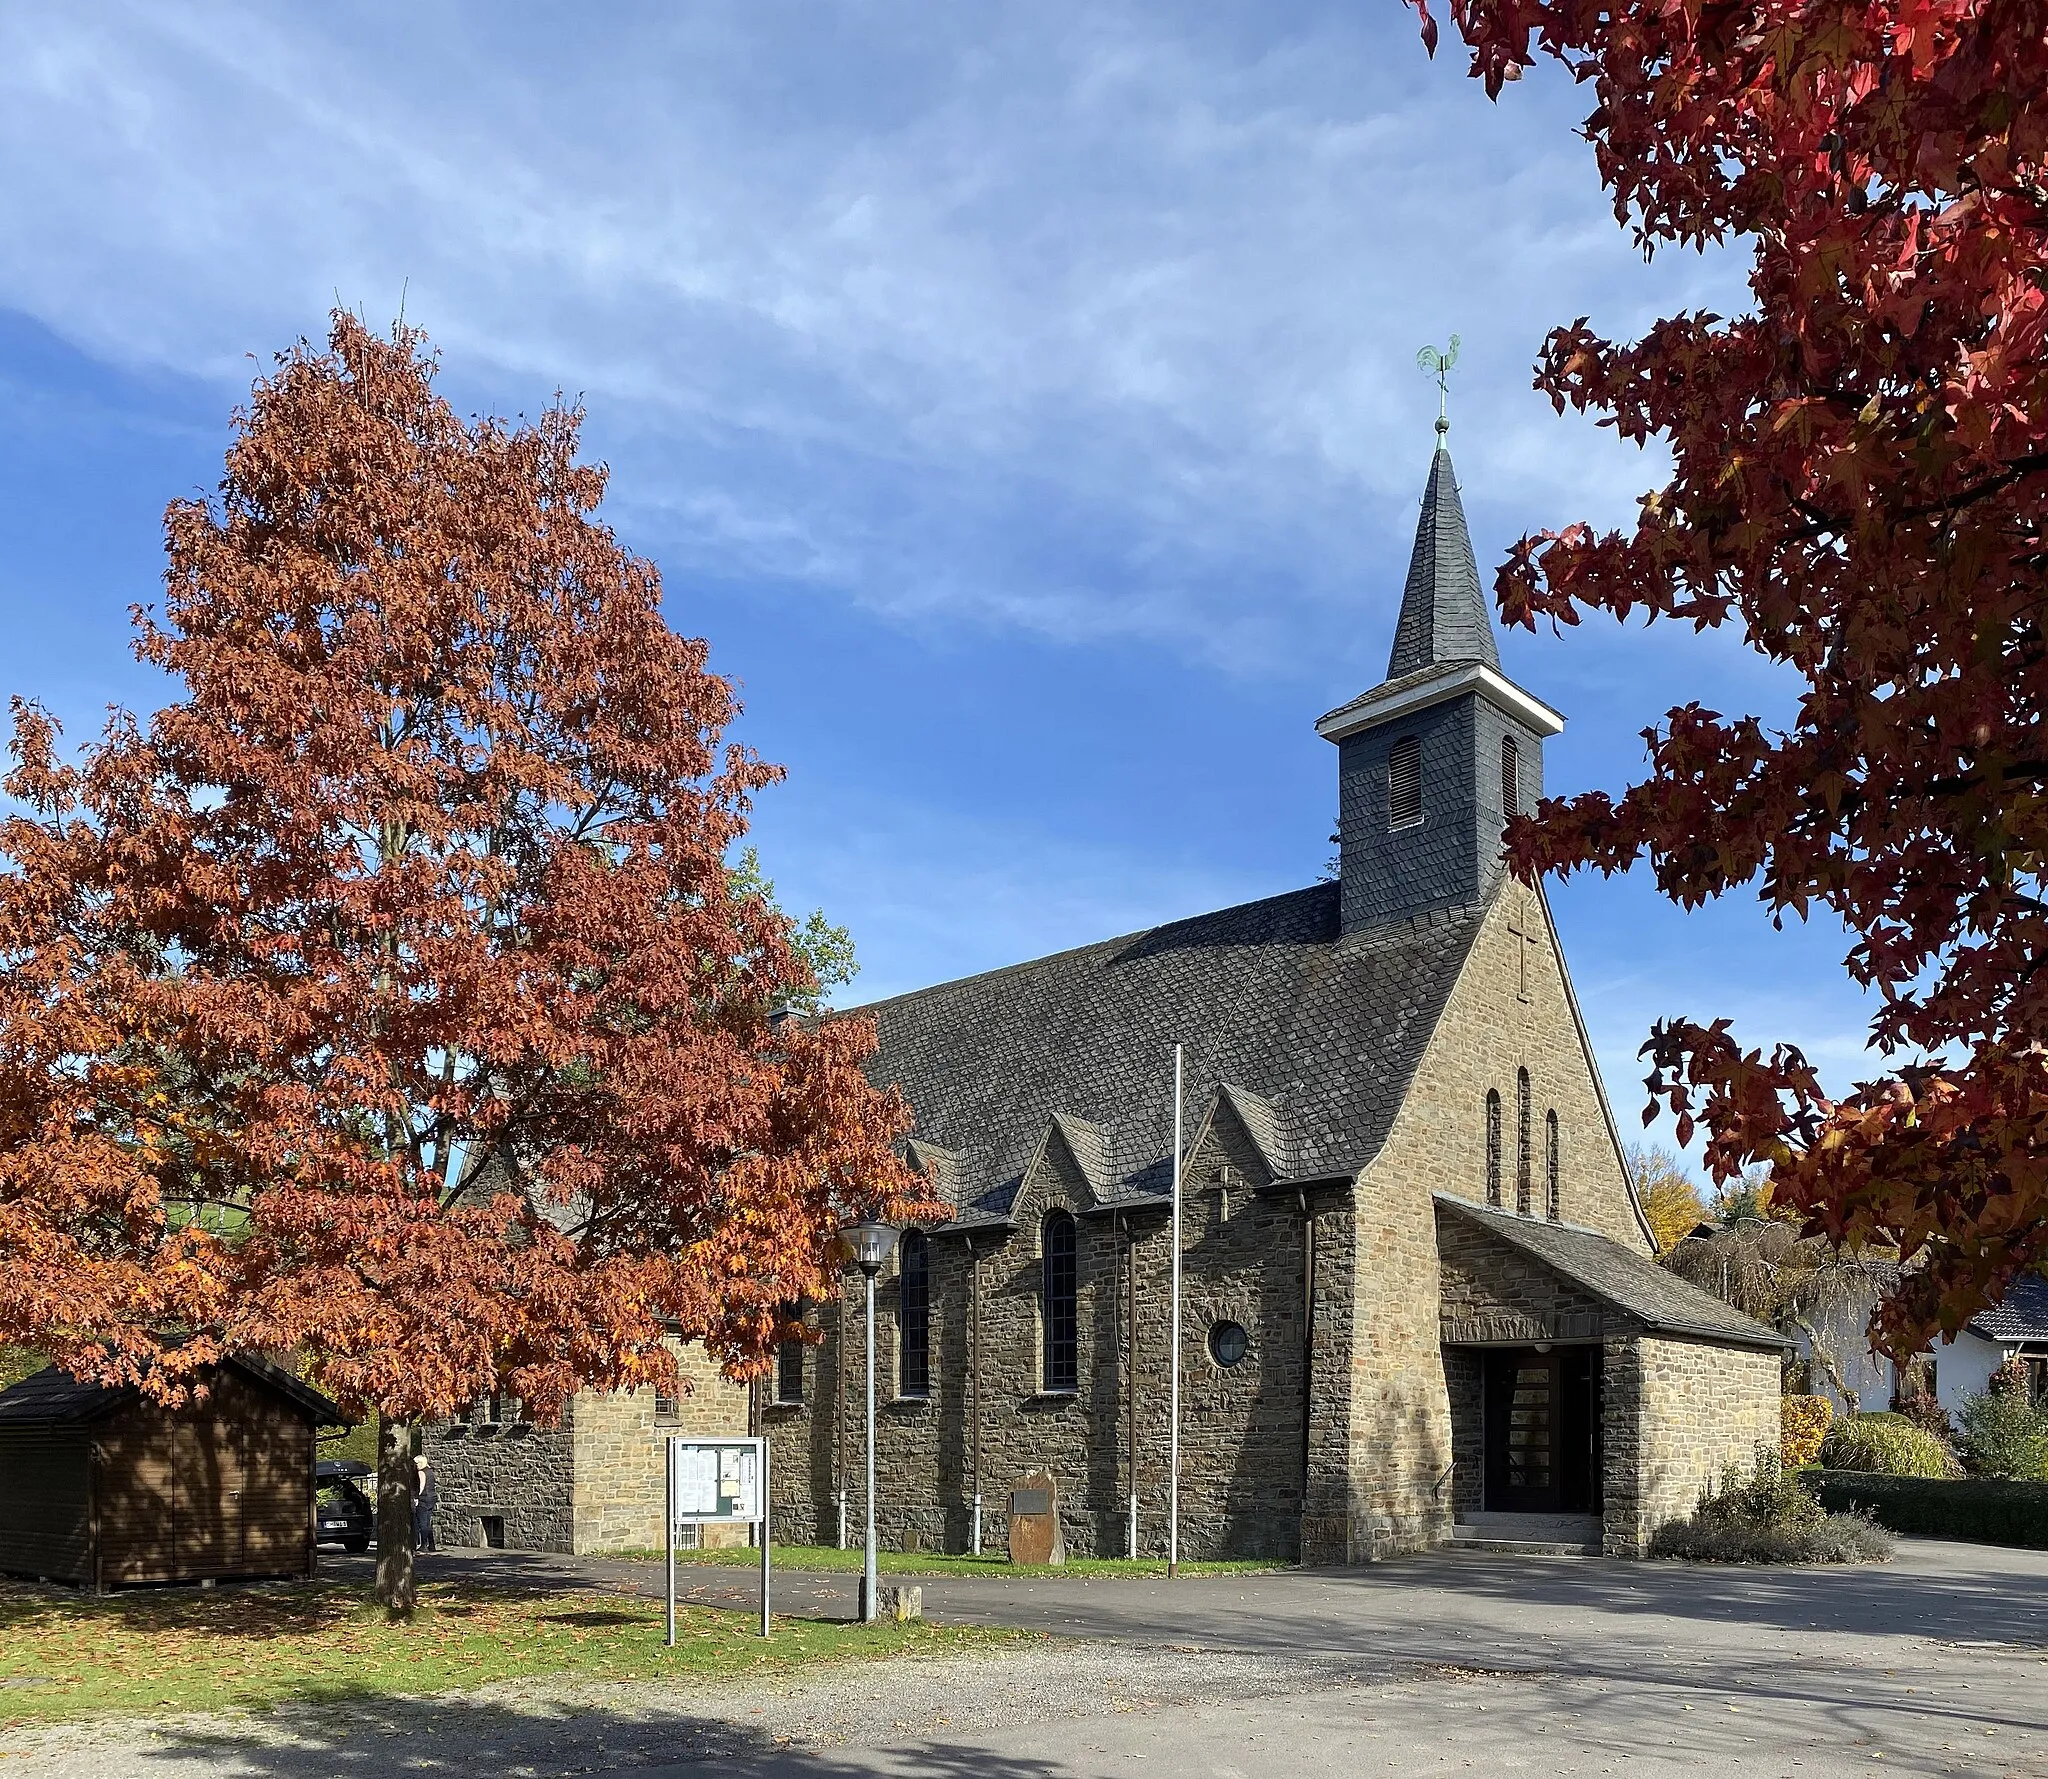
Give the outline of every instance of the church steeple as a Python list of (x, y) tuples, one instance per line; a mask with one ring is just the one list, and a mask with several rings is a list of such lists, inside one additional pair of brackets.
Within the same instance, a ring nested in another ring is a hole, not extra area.
[(1338, 745), (1341, 927), (1346, 932), (1483, 902), (1501, 878), (1500, 834), (1507, 815), (1533, 807), (1542, 790), (1542, 741), (1562, 729), (1563, 718), (1502, 675), (1489, 604), (1484, 596), (1440, 417), (1385, 682), (1320, 719), (1317, 732)]
[(1498, 671), (1499, 662), (1491, 615), (1484, 595), (1445, 436), (1449, 423), (1439, 418), (1437, 444), (1426, 485), (1387, 673), (1390, 681), (1447, 661), (1478, 661)]

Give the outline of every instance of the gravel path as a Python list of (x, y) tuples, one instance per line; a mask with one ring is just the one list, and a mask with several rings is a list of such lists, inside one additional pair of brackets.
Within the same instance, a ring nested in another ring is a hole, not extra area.
[(831, 1767), (807, 1757), (966, 1737), (1006, 1740), (1020, 1732), (1190, 1705), (1273, 1701), (1377, 1678), (1362, 1663), (1302, 1662), (1189, 1649), (1132, 1649), (1104, 1643), (1062, 1643), (930, 1658), (838, 1664), (772, 1683), (722, 1683), (688, 1695), (665, 1683), (593, 1684), (504, 1683), (453, 1696), (160, 1722), (61, 1726), (0, 1737), (0, 1773), (12, 1779), (120, 1779), (204, 1772), (210, 1779), (365, 1772), (479, 1773), (553, 1776), (667, 1765), (797, 1759), (811, 1772)]

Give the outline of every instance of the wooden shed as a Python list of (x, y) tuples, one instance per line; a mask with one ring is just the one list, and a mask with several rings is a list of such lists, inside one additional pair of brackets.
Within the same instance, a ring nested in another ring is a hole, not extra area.
[(87, 1383), (51, 1366), (0, 1394), (0, 1572), (93, 1586), (313, 1575), (314, 1470), (318, 1427), (343, 1424), (334, 1403), (283, 1369), (256, 1356), (235, 1356), (203, 1375), (207, 1398), (170, 1411), (133, 1389)]

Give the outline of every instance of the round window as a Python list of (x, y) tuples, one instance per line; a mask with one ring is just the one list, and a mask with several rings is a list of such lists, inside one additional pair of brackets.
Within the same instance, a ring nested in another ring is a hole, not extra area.
[(1225, 1320), (1212, 1324), (1208, 1340), (1209, 1352), (1215, 1363), (1224, 1368), (1234, 1367), (1244, 1359), (1249, 1349), (1249, 1335), (1243, 1326), (1234, 1321)]

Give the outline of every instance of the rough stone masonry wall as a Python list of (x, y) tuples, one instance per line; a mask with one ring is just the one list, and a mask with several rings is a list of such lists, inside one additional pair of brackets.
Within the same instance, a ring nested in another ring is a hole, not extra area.
[(1601, 1302), (1528, 1255), (1452, 1210), (1438, 1208), (1435, 1217), (1441, 1270), (1440, 1315), (1445, 1341), (1490, 1344), (1598, 1342), (1610, 1316)]
[[(581, 1393), (575, 1398), (571, 1430), (573, 1447), (573, 1550), (578, 1554), (660, 1546), (666, 1485), (663, 1470), (664, 1442), (672, 1434), (739, 1437), (749, 1432), (749, 1391), (727, 1379), (701, 1345), (672, 1344), (686, 1389), (676, 1401), (673, 1415), (658, 1415), (654, 1392)], [(742, 1528), (705, 1527), (700, 1535), (706, 1545), (746, 1541)]]
[[(1181, 1548), (1184, 1555), (1295, 1555), (1302, 1542), (1304, 1451), (1315, 1453), (1307, 1515), (1341, 1513), (1351, 1240), (1343, 1194), (1325, 1189), (1316, 1200), (1321, 1264), (1314, 1424), (1303, 1434), (1303, 1220), (1291, 1197), (1255, 1193), (1267, 1170), (1231, 1117), (1205, 1134), (1187, 1169), (1183, 1235)], [(1140, 1551), (1165, 1549), (1171, 1258), (1163, 1213), (1139, 1212), (1133, 1244), (1107, 1215), (1079, 1215), (1079, 1391), (1056, 1395), (1041, 1388), (1040, 1229), (1053, 1207), (1086, 1213), (1094, 1195), (1056, 1141), (1019, 1190), (1014, 1234), (980, 1233), (980, 1435), (984, 1548), (1001, 1547), (1009, 1492), (1040, 1467), (1056, 1477), (1067, 1544), (1075, 1554), (1124, 1555), (1127, 1540), (1129, 1351), (1126, 1267), (1136, 1266)], [(893, 1266), (878, 1287), (878, 1536), (885, 1547), (965, 1550), (970, 1536), (976, 1420), (969, 1387), (971, 1254), (962, 1233), (932, 1239), (931, 1396), (912, 1400), (896, 1395), (897, 1286)], [(824, 1343), (808, 1352), (805, 1401), (770, 1409), (779, 1536), (836, 1538), (835, 1489), (844, 1486), (855, 1538), (864, 1518), (862, 1284), (855, 1274), (840, 1305), (817, 1306)], [(1245, 1360), (1225, 1370), (1208, 1353), (1212, 1324), (1236, 1320), (1252, 1337)], [(1226, 1200), (1216, 1187), (1226, 1165), (1237, 1182)]]
[(1423, 1061), (1404, 1113), (1426, 1129), (1429, 1153), (1421, 1159), (1427, 1188), (1486, 1203), (1485, 1096), (1497, 1090), (1502, 1102), (1502, 1207), (1516, 1208), (1517, 1144), (1516, 1115), (1517, 1069), (1526, 1068), (1531, 1076), (1531, 1208), (1536, 1218), (1545, 1216), (1545, 1112), (1555, 1109), (1560, 1123), (1560, 1220), (1601, 1232), (1642, 1253), (1650, 1250), (1596, 1086), (1595, 1063), (1580, 1037), (1567, 997), (1561, 957), (1540, 896), (1510, 879), (1499, 888)]
[(1440, 1192), (1486, 1202), (1485, 1095), (1499, 1091), (1503, 1107), (1502, 1203), (1517, 1203), (1516, 1073), (1531, 1073), (1531, 1207), (1537, 1217), (1545, 1215), (1545, 1112), (1560, 1114), (1560, 1219), (1647, 1248), (1611, 1131), (1600, 1108), (1593, 1062), (1570, 1013), (1559, 954), (1539, 897), (1510, 880), (1496, 893), (1385, 1144), (1358, 1184), (1356, 1266), (1360, 1287), (1353, 1340), (1350, 1521), (1345, 1554), (1354, 1561), (1447, 1538), (1455, 1503), (1454, 1432), (1441, 1343), (1439, 1254), (1432, 1194)]
[[(748, 1391), (724, 1378), (699, 1344), (676, 1348), (680, 1369), (695, 1388), (679, 1400), (676, 1417), (657, 1420), (653, 1392), (580, 1392), (570, 1400), (559, 1426), (455, 1420), (433, 1424), (424, 1431), (422, 1454), (436, 1469), (436, 1539), (451, 1546), (482, 1546), (484, 1516), (501, 1518), (507, 1548), (573, 1553), (659, 1546), (664, 1492), (660, 1441), (672, 1431), (744, 1436), (748, 1429)], [(707, 1542), (746, 1542), (744, 1530), (706, 1529)]]
[(1688, 1516), (1729, 1463), (1747, 1470), (1758, 1444), (1775, 1445), (1779, 1437), (1781, 1358), (1776, 1350), (1754, 1350), (1671, 1337), (1647, 1335), (1608, 1343), (1603, 1377), (1606, 1486), (1603, 1546), (1611, 1556), (1644, 1556), (1654, 1530), (1667, 1521)]
[[(1361, 1178), (1356, 1192), (1353, 1269), (1357, 1284), (1349, 1346), (1348, 1388), (1352, 1405), (1347, 1460), (1348, 1494), (1341, 1547), (1333, 1536), (1313, 1560), (1358, 1562), (1429, 1546), (1448, 1537), (1452, 1521), (1452, 1432), (1438, 1326), (1438, 1263), (1430, 1189), (1431, 1107), (1410, 1095), (1377, 1159)], [(1429, 1074), (1434, 1044), (1418, 1070), (1418, 1082)]]
[(574, 1547), (572, 1496), (574, 1466), (572, 1421), (577, 1407), (573, 1398), (560, 1425), (551, 1428), (517, 1421), (502, 1425), (458, 1420), (432, 1424), (423, 1432), (422, 1455), (434, 1468), (436, 1484), (435, 1537), (448, 1546), (483, 1546), (485, 1515), (501, 1519), (507, 1548), (569, 1553)]

